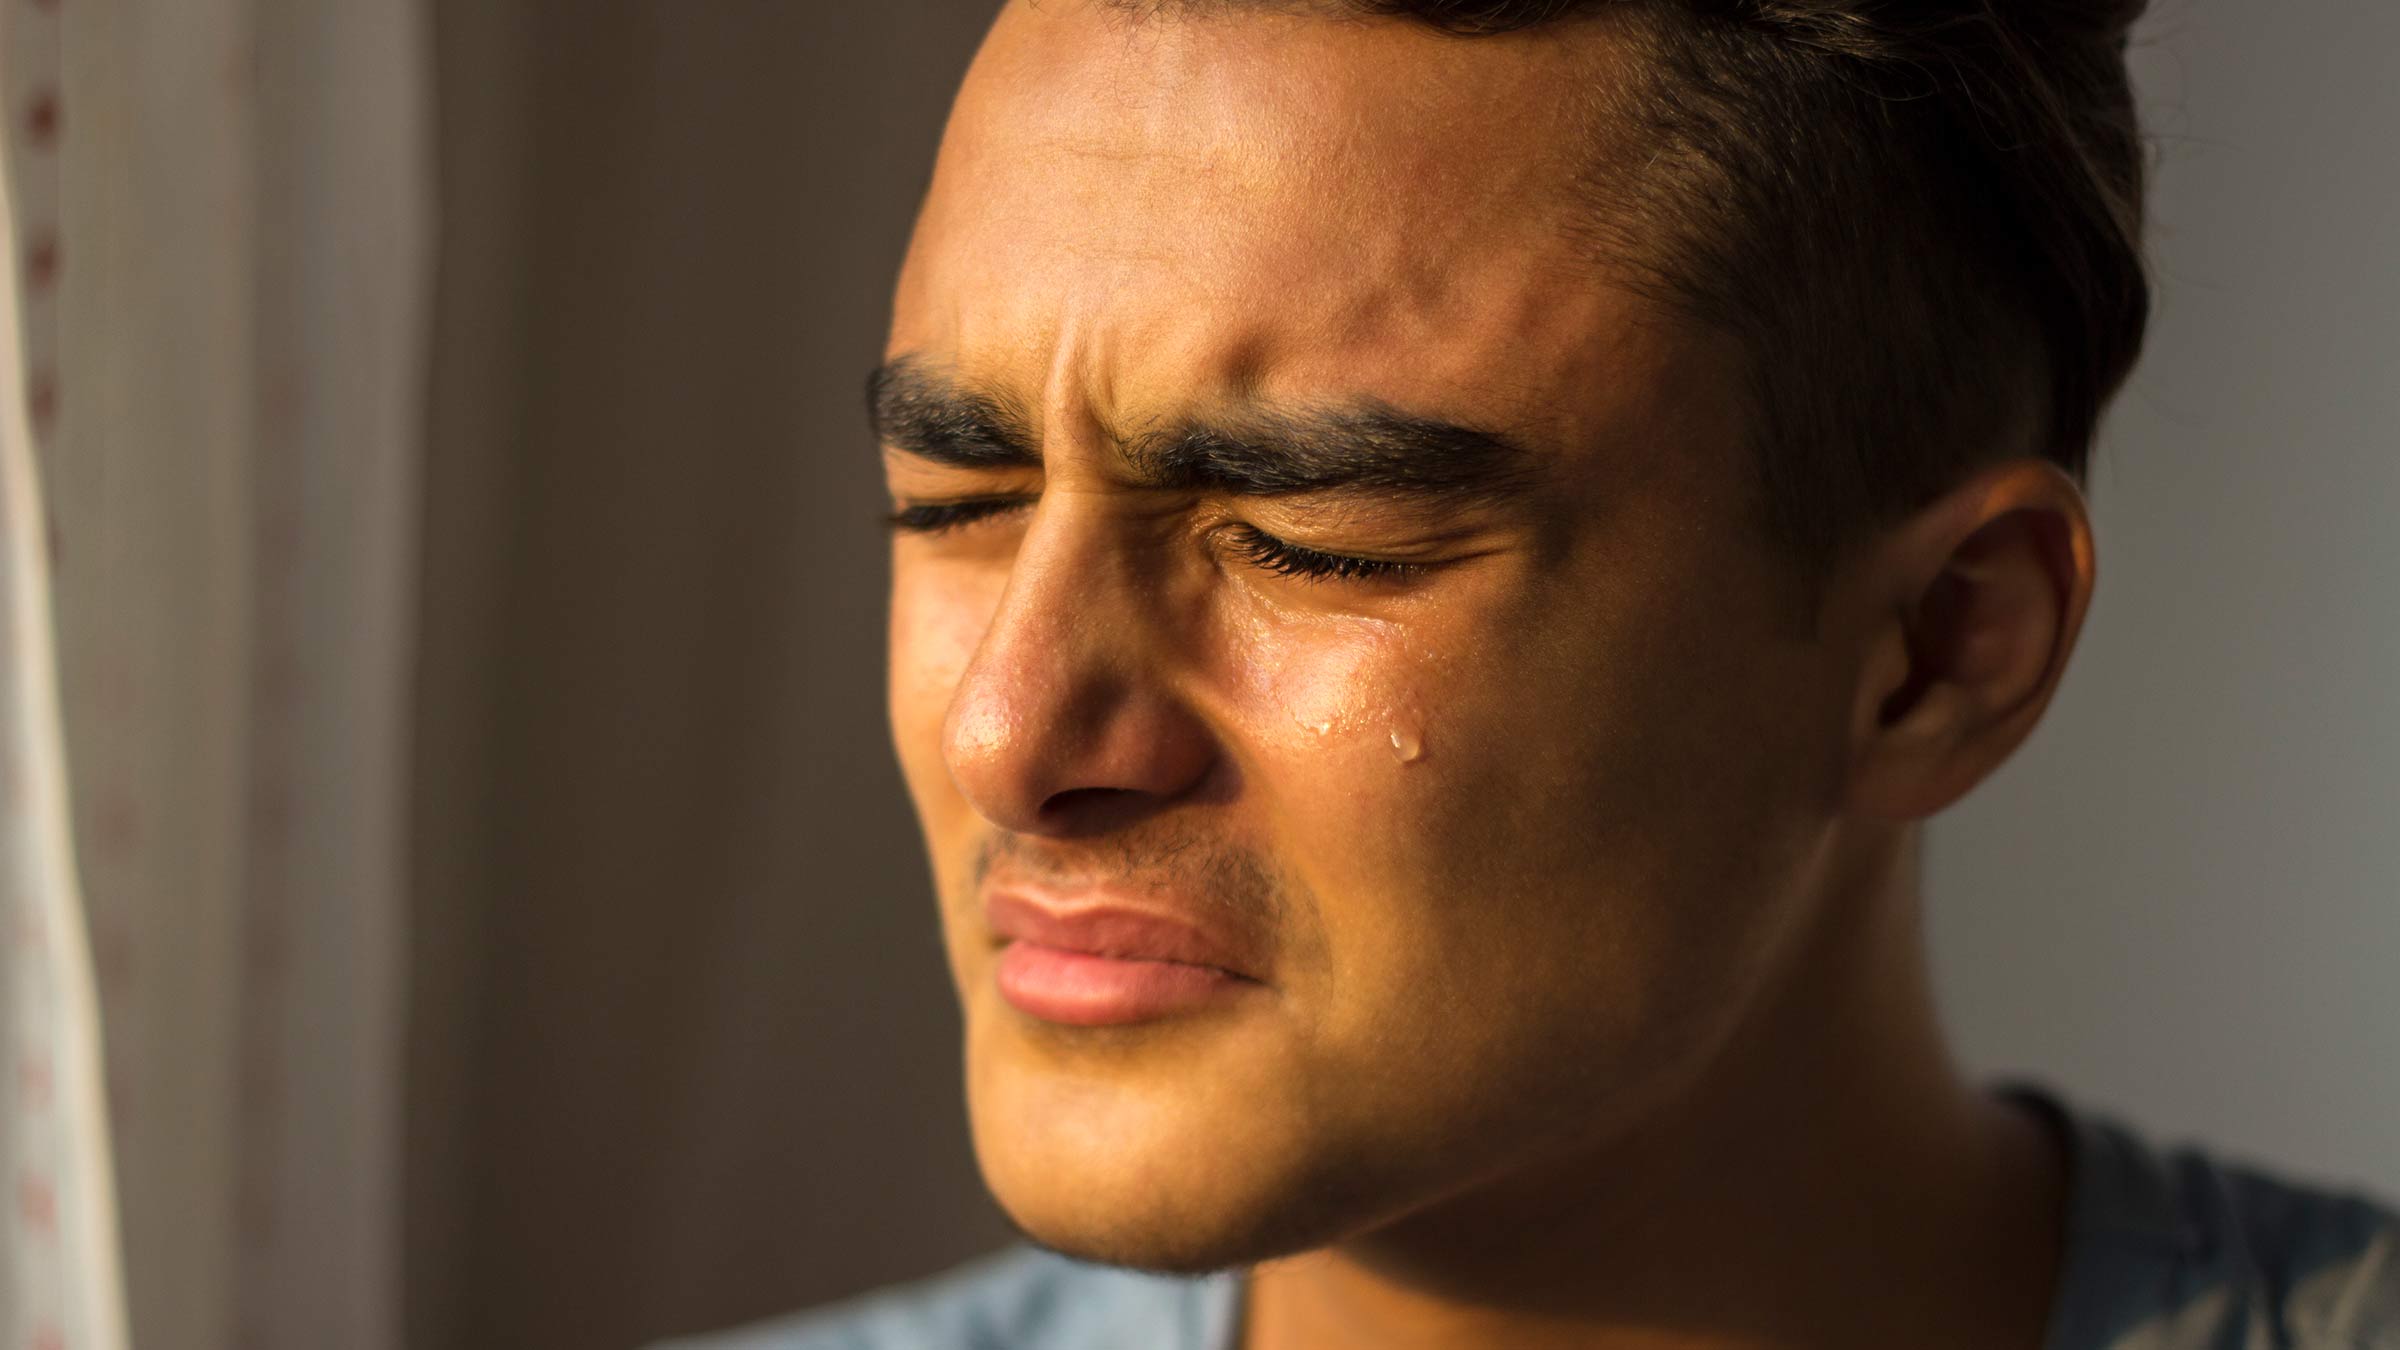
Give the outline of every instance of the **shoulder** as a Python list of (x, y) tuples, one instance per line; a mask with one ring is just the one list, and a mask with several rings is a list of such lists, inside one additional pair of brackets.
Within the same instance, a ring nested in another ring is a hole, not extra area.
[(2176, 1154), (2191, 1206), (2207, 1239), (2219, 1246), (2218, 1263), (2253, 1283), (2257, 1322), (2297, 1350), (2400, 1350), (2400, 1218), (2384, 1203), (2354, 1190), (2316, 1186), (2252, 1167), (2220, 1162), (2192, 1149)]
[(2238, 1346), (2260, 1350), (2400, 1350), (2400, 1219), (2388, 1204), (2356, 1190), (2307, 1182), (2277, 1171), (2228, 1160), (2196, 1146), (2160, 1147), (2113, 1119), (2079, 1111), (2062, 1112), (2070, 1128), (2075, 1177), (2068, 1267), (2051, 1350), (2112, 1350), (2132, 1346), (2177, 1350)]
[(658, 1346), (652, 1350), (1012, 1350), (1098, 1350), (1133, 1345), (1169, 1350), (1217, 1350), (1225, 1332), (1235, 1293), (1231, 1275), (1180, 1278), (1087, 1264), (1021, 1245), (921, 1280), (882, 1288), (788, 1318)]

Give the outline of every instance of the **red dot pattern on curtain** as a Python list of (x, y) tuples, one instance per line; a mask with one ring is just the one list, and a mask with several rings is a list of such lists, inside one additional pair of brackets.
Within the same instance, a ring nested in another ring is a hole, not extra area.
[[(24, 348), (26, 415), (37, 459), (51, 460), (61, 408), (56, 303), (66, 260), (59, 225), (59, 159), (66, 126), (60, 79), (59, 0), (0, 0), (9, 6), (5, 26), (11, 142), (9, 161), (20, 269), (19, 306)], [(10, 1239), (24, 1253), (39, 1253), (50, 1270), (64, 1270), (60, 1182), (53, 1150), (24, 1150), (9, 1209)], [(59, 1116), (55, 1059), (37, 1039), (14, 1047), (14, 1069), (5, 1076), (14, 1136), (26, 1140), (59, 1139), (66, 1126)], [(18, 1324), (26, 1350), (76, 1350), (63, 1329), (56, 1286), (16, 1291), (26, 1300)], [(48, 952), (48, 936), (37, 914), (24, 913), (10, 926), (9, 941), (38, 962)], [(54, 514), (47, 521), (48, 550), (54, 568), (64, 560)]]

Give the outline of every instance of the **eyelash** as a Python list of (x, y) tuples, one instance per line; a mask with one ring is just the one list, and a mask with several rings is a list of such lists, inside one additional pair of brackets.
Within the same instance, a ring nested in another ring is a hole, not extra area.
[(1330, 579), (1351, 581), (1400, 578), (1423, 572), (1424, 565), (1362, 558), (1319, 551), (1279, 540), (1247, 524), (1233, 527), (1234, 549), (1257, 567), (1279, 575), (1312, 581)]
[[(1283, 541), (1245, 523), (1232, 527), (1233, 550), (1254, 566), (1274, 574), (1308, 581), (1394, 579), (1416, 575), (1425, 570), (1424, 565), (1364, 558), (1321, 551)], [(907, 506), (887, 518), (894, 529), (913, 534), (936, 535), (1031, 505), (1025, 498), (981, 498)]]
[(914, 505), (903, 508), (889, 516), (887, 522), (892, 528), (911, 534), (937, 535), (959, 527), (1030, 505), (1029, 499), (1013, 497), (990, 497)]

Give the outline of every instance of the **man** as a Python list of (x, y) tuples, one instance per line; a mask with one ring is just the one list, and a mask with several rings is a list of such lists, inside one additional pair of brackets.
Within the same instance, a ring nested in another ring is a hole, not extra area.
[(2078, 484), (2096, 420), (2141, 342), (2140, 152), (2121, 55), (2134, 4), (1983, 0), (1010, 0), (964, 84), (902, 278), (874, 407), (896, 509), (890, 703), (899, 754), (928, 840), (964, 1023), (974, 1145), (989, 1187), (1033, 1247), (717, 1345), (1387, 1350), (1397, 1347), (1951, 1347), (1967, 1350), (2400, 1345), (2400, 1225), (2378, 1207), (2151, 1146), (2028, 1085), (1970, 1085), (1944, 1051), (1921, 958), (1917, 831), (2018, 747), (2055, 691), (2095, 585), (2092, 532)]

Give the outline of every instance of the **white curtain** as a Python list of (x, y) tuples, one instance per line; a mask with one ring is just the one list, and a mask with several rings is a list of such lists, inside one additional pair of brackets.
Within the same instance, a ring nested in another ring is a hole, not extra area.
[[(0, 1243), (0, 1343), (23, 1350), (123, 1350), (125, 1336), (106, 1114), (102, 1102), (99, 1038), (83, 907), (69, 827), (66, 773), (60, 733), (49, 567), (50, 536), (33, 438), (53, 410), (29, 397), (50, 379), (56, 341), (49, 322), (54, 269), (34, 256), (54, 247), (55, 174), (48, 171), (56, 121), (54, 107), (34, 120), (13, 119), (0, 181), (0, 259), (27, 259), (25, 266), (0, 266), (0, 1066), (0, 1159), (9, 1205)], [(11, 108), (43, 107), (55, 85), (55, 25), (16, 5), (0, 21), (0, 82)]]
[[(10, 851), (5, 886), (57, 918), (58, 943), (8, 956), (11, 1032), (51, 1054), (63, 1105), (91, 1060), (95, 986), (110, 1123), (61, 1113), (54, 1135), (11, 1128), (61, 1166), (57, 1254), (12, 1238), (9, 1334), (36, 1350), (115, 1346), (106, 1155), (112, 1132), (131, 1343), (146, 1350), (383, 1350), (398, 1346), (407, 730), (430, 217), (422, 0), (4, 0), (11, 188), (16, 195), (25, 379), (0, 397), (13, 412), (9, 485), (12, 766), (33, 768), (32, 821), (58, 777), (40, 750), (58, 731), (39, 694), (46, 655), (38, 562), (21, 524), (42, 514), (20, 452), (29, 431), (45, 471), (65, 760), (92, 962), (85, 973), (62, 820)], [(44, 1280), (63, 1300), (51, 1323), (29, 1297)]]

